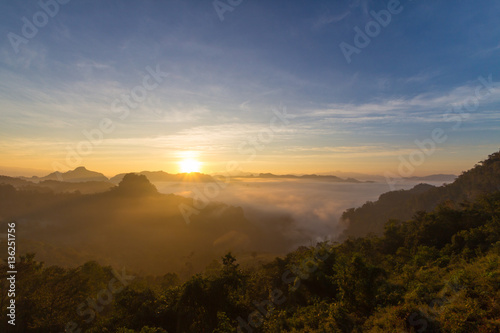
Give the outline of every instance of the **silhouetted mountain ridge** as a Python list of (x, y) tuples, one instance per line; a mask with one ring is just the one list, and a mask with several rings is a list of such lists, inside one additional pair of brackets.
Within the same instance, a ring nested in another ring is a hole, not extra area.
[[(212, 176), (205, 174), (196, 172), (188, 173), (184, 173), (172, 174), (162, 171), (141, 171), (134, 174), (145, 175), (149, 181), (154, 182), (215, 182), (215, 180)], [(110, 179), (111, 182), (116, 184), (120, 182), (127, 173), (118, 174)]]
[(0, 176), (0, 184), (7, 184), (12, 186), (19, 190), (39, 192), (43, 192), (45, 193), (50, 192), (61, 193), (78, 192), (85, 194), (97, 193), (106, 191), (115, 186), (115, 185), (107, 181), (92, 181), (68, 182), (53, 180), (32, 181), (26, 179), (32, 179), (30, 178), (20, 178), (5, 176)]
[(273, 179), (303, 179), (312, 180), (325, 181), (338, 182), (359, 183), (363, 182), (353, 178), (343, 179), (334, 175), (319, 175), (315, 174), (299, 175), (288, 174), (282, 175), (278, 175), (270, 173), (260, 173), (257, 175), (240, 176), (237, 178), (250, 178)]
[(49, 175), (42, 177), (38, 177), (34, 176), (30, 178), (23, 177), (23, 179), (35, 182), (40, 182), (46, 180), (52, 180), (70, 182), (100, 181), (108, 181), (109, 179), (101, 173), (93, 171), (88, 170), (83, 165), (72, 170), (62, 173), (58, 171), (49, 174)]
[(342, 219), (347, 225), (343, 238), (351, 236), (358, 237), (373, 233), (380, 236), (383, 232), (385, 224), (389, 219), (406, 220), (410, 219), (419, 211), (431, 211), (440, 204), (446, 203), (451, 206), (458, 206), (465, 201), (472, 201), (480, 195), (500, 191), (500, 152), (496, 152), (470, 170), (462, 173), (453, 183), (437, 187), (421, 183), (410, 190), (393, 191), (382, 194), (376, 202), (368, 202), (358, 208), (351, 208), (342, 213)]
[(435, 175), (423, 176), (406, 177), (403, 179), (407, 180), (418, 181), (437, 181), (450, 182), (454, 181), (457, 177), (456, 175), (448, 174), (433, 174)]

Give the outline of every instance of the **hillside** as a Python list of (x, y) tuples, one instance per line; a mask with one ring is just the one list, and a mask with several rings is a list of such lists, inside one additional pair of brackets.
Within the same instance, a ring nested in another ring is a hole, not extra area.
[[(339, 244), (322, 243), (309, 247), (301, 247), (268, 263), (244, 268), (238, 255), (226, 253), (206, 266), (202, 273), (187, 277), (175, 271), (155, 276), (119, 269), (88, 262), (74, 268), (45, 267), (34, 254), (25, 254), (17, 265), (19, 290), (16, 303), (17, 315), (30, 327), (27, 331), (21, 327), (15, 332), (62, 332), (70, 320), (76, 328), (89, 332), (148, 333), (189, 332), (235, 333), (240, 332), (380, 333), (387, 332), (468, 333), (470, 332), (497, 333), (500, 329), (500, 191), (478, 197), (476, 201), (456, 208), (440, 207), (432, 212), (420, 214), (410, 221), (386, 223), (384, 236), (360, 238)], [(98, 313), (99, 320), (90, 321), (76, 310), (96, 299), (106, 310)], [(162, 268), (168, 267), (170, 260), (183, 260), (184, 253), (177, 251), (171, 258), (158, 254), (164, 260), (157, 264)], [(113, 280), (119, 288), (114, 290), (110, 301), (102, 295)], [(0, 294), (5, 295), (9, 286), (4, 277), (0, 282)], [(135, 234), (128, 244), (133, 245), (141, 236)], [(138, 252), (141, 260), (148, 258), (148, 253)], [(2, 321), (0, 328), (7, 332), (7, 322)], [(2, 307), (3, 318), (7, 315), (7, 307)], [(158, 194), (145, 189), (152, 197)], [(5, 263), (1, 270), (8, 271)], [(164, 242), (169, 246), (172, 238)], [(119, 285), (116, 276), (121, 276)]]
[(350, 208), (342, 214), (342, 221), (348, 225), (343, 238), (364, 236), (373, 233), (380, 236), (383, 232), (385, 223), (390, 219), (405, 220), (409, 219), (420, 211), (431, 211), (440, 204), (445, 202), (452, 207), (458, 207), (463, 201), (472, 201), (479, 195), (500, 189), (500, 152), (496, 152), (470, 170), (463, 173), (452, 183), (438, 187), (421, 184), (410, 190), (392, 191), (381, 195), (377, 201), (369, 202), (358, 208)]
[(115, 185), (107, 181), (91, 181), (71, 182), (52, 180), (44, 180), (37, 182), (30, 181), (25, 179), (33, 179), (31, 178), (20, 178), (4, 176), (0, 176), (0, 185), (10, 185), (19, 190), (39, 192), (48, 193), (46, 192), (63, 193), (79, 192), (85, 194), (97, 193), (106, 191), (115, 186)]
[(29, 186), (34, 184), (33, 182), (20, 178), (0, 175), (0, 184), (6, 184), (11, 185), (17, 188), (19, 188), (25, 186)]
[[(18, 221), (19, 246), (24, 249), (30, 248), (38, 253), (41, 259), (50, 264), (61, 264), (70, 261), (65, 253), (81, 252), (93, 257), (104, 263), (113, 263), (126, 266), (136, 270), (157, 273), (173, 270), (190, 274), (198, 272), (224, 251), (230, 249), (248, 257), (252, 252), (282, 254), (297, 240), (282, 236), (290, 225), (289, 220), (281, 220), (279, 215), (264, 228), (248, 221), (241, 208), (215, 202), (197, 203), (193, 199), (171, 194), (160, 194), (144, 175), (127, 174), (117, 186), (100, 193), (91, 194), (73, 193), (57, 193), (47, 188), (39, 187), (17, 189), (11, 185), (0, 184), (0, 227), (6, 228), (5, 223), (14, 220)], [(55, 255), (53, 249), (70, 249)]]

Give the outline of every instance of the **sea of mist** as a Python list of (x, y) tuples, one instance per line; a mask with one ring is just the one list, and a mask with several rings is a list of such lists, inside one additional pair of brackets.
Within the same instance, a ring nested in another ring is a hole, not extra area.
[[(272, 260), (275, 256), (284, 255), (302, 245), (312, 245), (325, 240), (336, 241), (346, 226), (338, 219), (346, 209), (359, 206), (368, 201), (375, 201), (381, 194), (390, 190), (388, 184), (382, 182), (368, 183), (342, 183), (286, 179), (263, 179), (233, 178), (218, 194), (210, 197), (211, 203), (186, 221), (182, 215), (180, 207), (193, 204), (196, 193), (213, 192), (214, 183), (163, 182), (154, 183), (162, 194), (141, 192), (140, 188), (120, 187), (111, 191), (93, 194), (63, 193), (55, 195), (25, 191), (19, 192), (8, 201), (1, 203), (0, 210), (5, 221), (14, 220), (18, 222), (19, 244), (23, 251), (36, 253), (38, 259), (47, 263), (73, 267), (89, 260), (94, 260), (117, 267), (125, 266), (133, 271), (159, 275), (174, 271), (185, 279), (203, 269), (229, 251), (233, 252), (243, 265)], [(418, 182), (407, 182), (397, 186), (397, 189), (410, 189)]]
[[(345, 228), (339, 218), (345, 210), (352, 207), (357, 207), (368, 201), (376, 201), (381, 194), (392, 190), (386, 182), (360, 183), (344, 183), (298, 180), (279, 180), (234, 178), (215, 196), (210, 197), (211, 200), (243, 208), (246, 217), (252, 222), (272, 232), (280, 232), (282, 236), (296, 240), (296, 245), (309, 245), (319, 241), (328, 240), (335, 241)], [(192, 183), (157, 182), (156, 186), (161, 193), (172, 193), (187, 197), (195, 197), (195, 193), (205, 193), (206, 184)], [(395, 185), (395, 190), (410, 189), (421, 182), (415, 181), (406, 181)], [(277, 221), (287, 221), (285, 226), (268, 225)], [(442, 185), (442, 182), (426, 182), (436, 186)]]

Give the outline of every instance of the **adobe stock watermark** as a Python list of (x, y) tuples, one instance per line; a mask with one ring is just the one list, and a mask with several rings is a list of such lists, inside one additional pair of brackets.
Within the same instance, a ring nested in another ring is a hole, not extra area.
[[(309, 278), (310, 274), (314, 273), (318, 268), (320, 263), (324, 262), (331, 254), (331, 249), (325, 247), (325, 244), (320, 244), (320, 247), (314, 248), (313, 255), (307, 257), (298, 265), (294, 265), (282, 274), (282, 282), (290, 286), (290, 291), (295, 291), (300, 287), (301, 281)], [(262, 326), (265, 318), (268, 318), (277, 306), (283, 304), (287, 300), (282, 290), (276, 288), (270, 292), (270, 300), (265, 300), (260, 302), (254, 301), (251, 303), (255, 306), (256, 310), (249, 314), (246, 321), (241, 317), (237, 318), (238, 323), (237, 332), (240, 333), (246, 331), (246, 333), (250, 333)]]
[(33, 15), (31, 20), (24, 16), (20, 19), (23, 23), (21, 30), (21, 35), (11, 32), (6, 35), (16, 55), (20, 52), (19, 48), (21, 44), (26, 44), (38, 34), (39, 30), (47, 25), (49, 21), (49, 18), (53, 18), (60, 12), (60, 5), (64, 5), (70, 2), (72, 0), (40, 0), (37, 5), (42, 9), (34, 14)]
[[(215, 199), (219, 195), (221, 190), (225, 189), (231, 181), (231, 172), (241, 170), (241, 163), (237, 161), (229, 161), (226, 165), (226, 170), (224, 174), (215, 178), (214, 182), (205, 183), (202, 190), (196, 187), (194, 188), (193, 205), (187, 205), (183, 203), (179, 204), (179, 209), (186, 223), (190, 225), (190, 216), (199, 214), (201, 210), (208, 206), (211, 200)], [(266, 146), (273, 141), (276, 134), (284, 130), (285, 127), (290, 124), (290, 119), (294, 117), (287, 113), (286, 107), (282, 106), (281, 110), (275, 109), (272, 110), (274, 115), (271, 119), (268, 127), (263, 129), (256, 135), (248, 138), (238, 146), (238, 153), (249, 156), (242, 162), (248, 162), (255, 159), (258, 151), (264, 150)], [(281, 122), (280, 126), (276, 125)]]
[[(97, 294), (95, 299), (90, 297), (84, 302), (80, 303), (77, 307), (76, 311), (79, 316), (84, 318), (84, 322), (88, 324), (95, 320), (97, 314), (103, 311), (104, 307), (112, 303), (113, 299), (113, 295), (119, 293), (135, 279), (135, 276), (126, 274), (125, 268), (123, 267), (121, 275), (113, 269), (112, 272), (114, 276), (109, 282), (106, 288), (100, 290)], [(66, 324), (64, 333), (81, 333), (83, 328), (79, 328), (78, 324), (72, 321), (71, 321)]]
[[(438, 145), (446, 142), (448, 138), (447, 131), (439, 127), (432, 129), (430, 137), (423, 140), (415, 140), (414, 142), (417, 148), (413, 149), (408, 156), (399, 155), (398, 176), (388, 171), (384, 172), (385, 180), (393, 192), (396, 184), (404, 182), (405, 177), (411, 177), (414, 173), (417, 167), (422, 165), (427, 159), (435, 153)], [(474, 95), (470, 96), (462, 103), (451, 107), (451, 112), (443, 114), (443, 120), (448, 122), (452, 121), (456, 123), (451, 127), (451, 131), (459, 130), (464, 120), (469, 118), (471, 113), (477, 111), (481, 101), (485, 100), (491, 96), (494, 92), (495, 88), (500, 87), (500, 82), (493, 82), (491, 73), (486, 79), (482, 76), (478, 78), (479, 83), (474, 90)]]
[[(83, 161), (83, 157), (91, 154), (95, 147), (103, 144), (105, 134), (111, 134), (116, 128), (115, 121), (107, 117), (103, 117), (99, 122), (97, 126), (90, 130), (83, 130), (82, 133), (85, 138), (73, 146), (66, 146), (67, 152), (64, 163), (56, 161), (52, 164), (53, 169), (56, 173), (58, 180), (63, 181), (61, 173), (64, 170), (72, 169), (80, 165)], [(155, 70), (148, 66), (145, 68), (147, 73), (142, 80), (142, 84), (136, 86), (131, 89), (128, 94), (123, 94), (112, 102), (110, 106), (111, 112), (117, 117), (119, 121), (125, 121), (130, 115), (131, 110), (135, 109), (147, 99), (149, 93), (159, 87), (159, 86), (169, 74), (160, 70), (160, 66), (158, 64)]]
[(233, 12), (235, 8), (239, 6), (243, 1), (244, 0), (214, 0), (212, 4), (221, 22), (225, 20), (224, 16), (226, 12)]
[(370, 11), (370, 15), (373, 19), (366, 23), (364, 29), (357, 26), (354, 27), (355, 34), (353, 40), (353, 45), (343, 41), (339, 45), (341, 52), (349, 65), (352, 61), (352, 57), (354, 54), (358, 54), (370, 44), (373, 38), (375, 38), (381, 33), (382, 29), (387, 27), (391, 22), (393, 16), (401, 13), (404, 8), (399, 0), (389, 0), (386, 7), (388, 9), (383, 9), (377, 12), (373, 10)]

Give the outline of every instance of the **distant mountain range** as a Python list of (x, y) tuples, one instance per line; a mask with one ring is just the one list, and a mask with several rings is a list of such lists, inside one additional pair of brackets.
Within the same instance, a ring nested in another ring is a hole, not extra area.
[(19, 190), (39, 192), (48, 192), (63, 193), (78, 192), (85, 194), (104, 192), (116, 186), (108, 181), (92, 181), (72, 182), (52, 180), (46, 180), (33, 182), (29, 180), (14, 177), (0, 176), (0, 185), (9, 185)]
[(30, 178), (22, 177), (21, 178), (35, 182), (39, 182), (47, 180), (61, 181), (70, 182), (75, 182), (98, 181), (108, 181), (109, 179), (101, 173), (93, 171), (88, 170), (82, 166), (69, 171), (62, 173), (58, 171), (51, 173), (47, 176), (41, 177), (34, 176)]
[[(17, 179), (34, 183), (40, 183), (46, 181), (73, 182), (73, 183), (82, 182), (110, 182), (117, 185), (127, 173), (121, 173), (109, 179), (101, 173), (89, 170), (82, 166), (64, 173), (58, 172), (53, 172), (46, 176), (42, 177), (32, 176), (34, 177), (13, 177), (1, 176), (4, 177), (10, 178), (9, 183), (15, 182), (12, 179)], [(200, 173), (186, 173), (172, 174), (162, 171), (144, 171), (140, 172), (131, 172), (133, 173), (143, 175), (153, 182), (169, 181), (184, 182), (211, 182), (216, 181), (212, 176)], [(23, 185), (27, 185), (24, 182)]]
[[(66, 172), (54, 172), (42, 177), (35, 176), (29, 177), (14, 177), (0, 176), (0, 183), (10, 184), (16, 187), (27, 186), (31, 186), (35, 183), (52, 189), (58, 191), (69, 190), (78, 190), (84, 193), (92, 192), (94, 187), (97, 191), (104, 191), (117, 184), (122, 180), (126, 173), (117, 174), (109, 179), (103, 174), (99, 172), (89, 170), (83, 166)], [(331, 182), (354, 183), (358, 183), (380, 181), (384, 180), (379, 176), (372, 176), (366, 175), (361, 180), (351, 177), (342, 178), (334, 175), (322, 174), (292, 175), (294, 174), (277, 175), (270, 173), (263, 173), (255, 174), (248, 173), (232, 176), (233, 178), (254, 179), (282, 179), (311, 180)], [(214, 182), (220, 176), (200, 173), (186, 173), (172, 174), (162, 171), (142, 171), (134, 173), (146, 176), (152, 182), (197, 182), (201, 183)], [(458, 176), (446, 174), (439, 174), (422, 177), (409, 177), (403, 179), (413, 181), (436, 181), (451, 182)], [(85, 183), (90, 181), (94, 184), (69, 186), (60, 184), (61, 183)], [(352, 175), (349, 173), (340, 173), (345, 176)]]
[[(215, 180), (212, 176), (200, 173), (188, 173), (170, 174), (163, 171), (143, 171), (135, 174), (143, 175), (147, 177), (149, 181), (154, 182), (209, 182), (214, 182)], [(122, 173), (115, 176), (110, 179), (111, 182), (117, 184), (122, 180), (126, 173)]]
[[(62, 173), (60, 172), (55, 172), (43, 177), (34, 176), (29, 178), (27, 177), (19, 177), (19, 179), (36, 183), (40, 183), (46, 181), (51, 181), (70, 182), (74, 183), (81, 182), (110, 182), (117, 185), (122, 180), (126, 173), (119, 174), (109, 179), (101, 173), (89, 170), (82, 166), (73, 170)], [(186, 173), (172, 174), (162, 171), (142, 171), (134, 173), (146, 176), (152, 182), (212, 182), (216, 181), (217, 175), (213, 176), (201, 173)], [(261, 173), (256, 175), (251, 174), (235, 176), (234, 178), (263, 179), (302, 179), (323, 181), (336, 182), (360, 183), (363, 182), (353, 178), (348, 178), (344, 179), (333, 175), (319, 175), (313, 174), (300, 176), (288, 174), (284, 175), (277, 175), (270, 173)]]
[(417, 181), (438, 181), (449, 182), (453, 182), (458, 176), (450, 174), (435, 174), (437, 175), (432, 175), (421, 177), (407, 177), (403, 178), (406, 180)]
[(318, 175), (314, 174), (304, 175), (299, 176), (295, 175), (288, 174), (284, 175), (277, 175), (270, 173), (261, 173), (256, 175), (241, 176), (237, 178), (248, 178), (253, 179), (257, 178), (266, 179), (299, 179), (316, 180), (321, 181), (338, 182), (359, 183), (363, 182), (356, 179), (352, 178), (343, 179), (339, 177), (332, 175)]
[[(385, 182), (386, 178), (382, 175), (366, 174), (353, 172), (333, 171), (332, 172), (320, 173), (317, 174), (322, 176), (327, 175), (335, 175), (342, 178), (352, 178), (364, 181), (368, 180), (378, 182)], [(423, 181), (442, 182), (446, 183), (454, 181), (457, 177), (457, 175), (449, 174), (432, 174), (434, 175), (421, 176), (417, 176), (411, 177), (401, 178), (402, 180), (415, 181)]]

